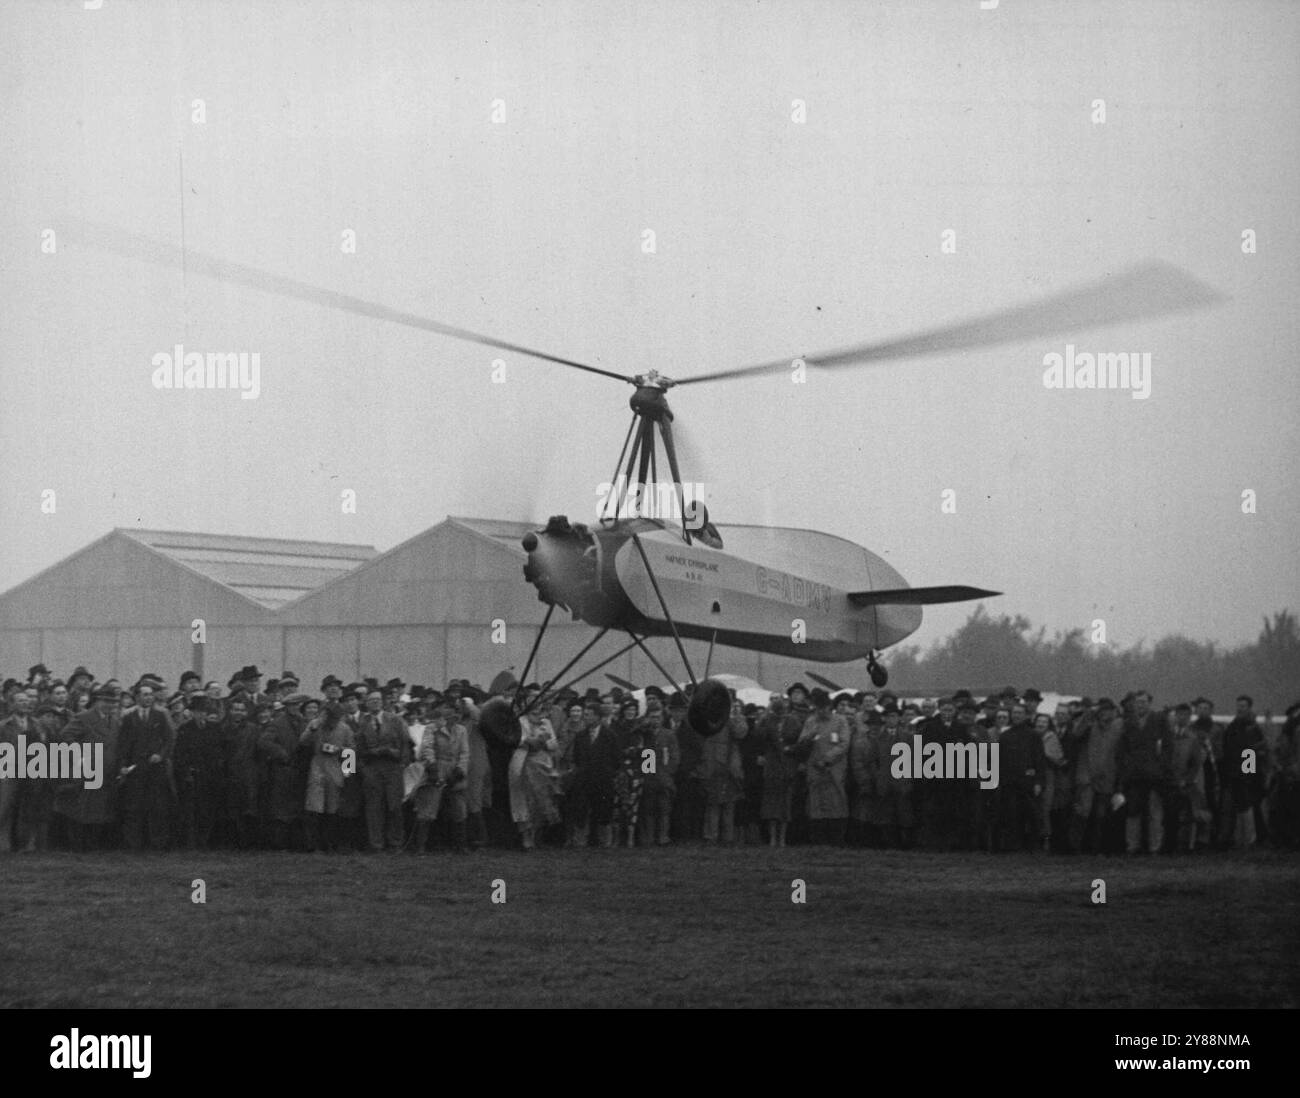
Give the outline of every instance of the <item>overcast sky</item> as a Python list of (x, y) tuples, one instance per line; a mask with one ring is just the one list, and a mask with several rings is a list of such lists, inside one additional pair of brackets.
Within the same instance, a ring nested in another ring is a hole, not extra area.
[[(450, 514), (541, 519), (558, 511), (589, 520), (627, 428), (629, 387), (603, 378), (74, 246), (63, 233), (74, 216), (180, 245), (229, 259), (625, 373), (653, 368), (679, 376), (897, 335), (1033, 299), (1156, 257), (1177, 265), (1230, 299), (1193, 314), (870, 368), (685, 387), (669, 397), (701, 463), (682, 472), (702, 484), (715, 519), (819, 528), (869, 546), (916, 585), (964, 582), (1007, 592), (989, 606), (1059, 630), (1103, 620), (1115, 645), (1177, 632), (1232, 645), (1255, 639), (1263, 614), (1300, 603), (1300, 496), (1297, 492), (1297, 107), (1300, 12), (1292, 3), (1027, 3), (719, 3), (123, 2), (11, 1), (0, 7), (0, 545), (1, 590), (120, 526), (361, 542), (386, 549)], [(1070, 342), (1080, 351), (1151, 353), (1151, 394), (1045, 389), (1043, 358)], [(185, 349), (259, 353), (261, 393), (155, 389), (153, 355)], [(919, 643), (951, 632), (970, 608), (928, 609)], [(491, 381), (495, 357), (506, 359), (505, 384)]]

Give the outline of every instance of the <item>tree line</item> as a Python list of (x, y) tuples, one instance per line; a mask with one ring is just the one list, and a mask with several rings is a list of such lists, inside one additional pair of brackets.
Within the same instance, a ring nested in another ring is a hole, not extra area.
[(902, 692), (937, 693), (966, 686), (974, 692), (992, 692), (1006, 685), (1098, 697), (1107, 695), (1117, 700), (1134, 689), (1149, 689), (1160, 706), (1204, 695), (1214, 701), (1218, 712), (1232, 712), (1233, 698), (1243, 693), (1253, 696), (1257, 712), (1281, 713), (1300, 698), (1300, 631), (1295, 614), (1285, 609), (1265, 618), (1256, 642), (1231, 649), (1173, 634), (1150, 645), (1142, 641), (1126, 649), (1090, 642), (1086, 629), (1077, 628), (1048, 637), (1044, 626), (1036, 630), (1026, 616), (991, 615), (981, 603), (955, 632), (923, 652), (918, 645), (892, 649), (889, 660), (890, 686)]

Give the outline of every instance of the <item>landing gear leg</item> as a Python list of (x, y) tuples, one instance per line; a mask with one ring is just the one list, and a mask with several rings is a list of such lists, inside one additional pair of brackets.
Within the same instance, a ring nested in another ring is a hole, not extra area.
[(888, 683), (888, 673), (886, 669), (877, 662), (876, 653), (872, 652), (867, 659), (867, 664), (869, 675), (874, 686), (878, 688), (883, 688)]

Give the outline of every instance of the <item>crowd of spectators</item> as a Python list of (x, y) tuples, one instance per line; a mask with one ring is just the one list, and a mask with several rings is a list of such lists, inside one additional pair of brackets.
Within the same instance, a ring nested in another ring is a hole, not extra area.
[[(267, 681), (255, 665), (244, 666), (223, 686), (186, 671), (174, 688), (154, 673), (127, 686), (79, 667), (64, 681), (37, 664), (24, 681), (5, 680), (0, 718), (0, 758), (14, 759), (20, 745), (103, 745), (102, 784), (0, 771), (0, 850), (185, 849), (465, 852), (483, 847), (668, 846), (674, 844), (819, 844), (951, 851), (1146, 854), (1300, 845), (1300, 702), (1290, 708), (1278, 738), (1270, 744), (1247, 696), (1237, 698), (1231, 720), (1216, 719), (1214, 703), (1203, 697), (1158, 709), (1144, 690), (1119, 700), (1082, 698), (1043, 712), (1038, 690), (1010, 688), (980, 700), (964, 690), (939, 700), (907, 700), (887, 691), (831, 694), (796, 683), (763, 708), (733, 700), (730, 722), (715, 736), (702, 737), (690, 726), (688, 695), (647, 686), (642, 699), (619, 688), (546, 694), (536, 682), (492, 694), (465, 679), (439, 689), (371, 678), (347, 684), (331, 674), (310, 694), (290, 671)], [(895, 744), (997, 744), (998, 784), (984, 789), (977, 777), (918, 777), (896, 764)]]

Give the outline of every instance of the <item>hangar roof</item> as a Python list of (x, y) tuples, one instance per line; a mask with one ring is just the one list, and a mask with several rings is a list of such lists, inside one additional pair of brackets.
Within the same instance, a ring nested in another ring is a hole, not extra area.
[(130, 538), (273, 611), (378, 555), (374, 546), (196, 533), (119, 528), (114, 532)]
[(527, 532), (541, 529), (545, 523), (449, 516), (447, 521), (452, 521), (473, 531), (503, 544), (520, 555), (524, 555), (520, 542)]

